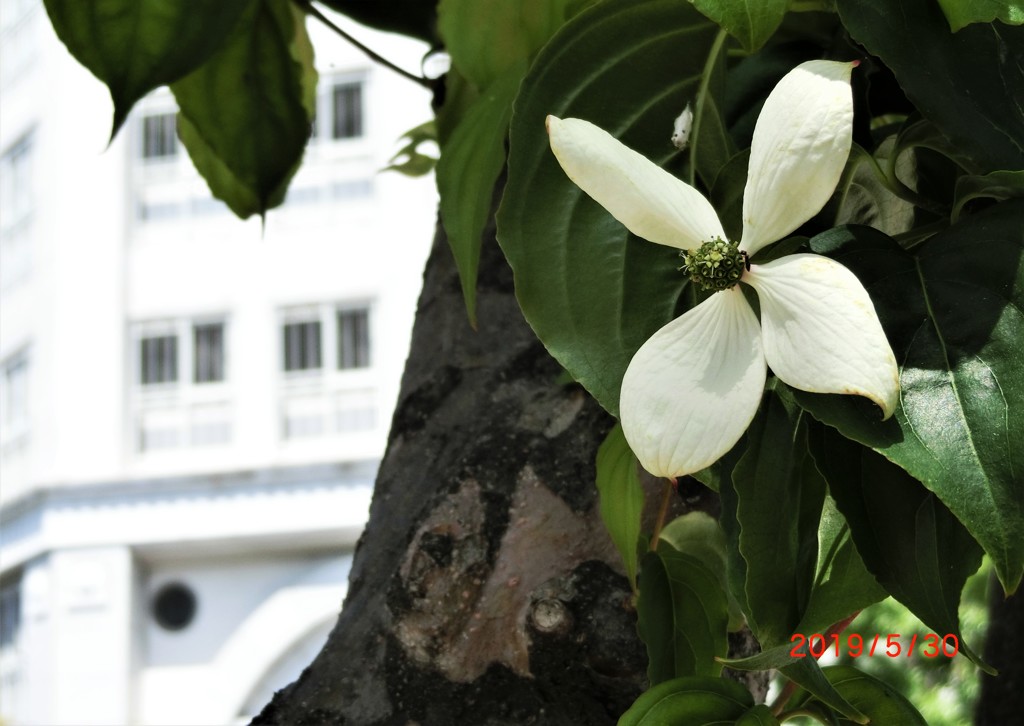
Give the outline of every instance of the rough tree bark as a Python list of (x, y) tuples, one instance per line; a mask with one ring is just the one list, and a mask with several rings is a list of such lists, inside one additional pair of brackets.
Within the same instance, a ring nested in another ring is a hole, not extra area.
[(346, 604), (325, 648), (297, 682), (277, 694), (254, 724), (389, 724), (611, 724), (645, 686), (645, 654), (637, 636), (629, 586), (596, 510), (594, 462), (597, 448), (613, 422), (579, 387), (559, 383), (560, 370), (523, 320), (513, 294), (512, 274), (495, 243), (492, 230), (482, 252), (479, 288), (479, 330), (470, 330), (451, 254), (439, 230), (426, 270), (412, 343), (386, 453), (379, 472), (368, 527), (357, 549)]

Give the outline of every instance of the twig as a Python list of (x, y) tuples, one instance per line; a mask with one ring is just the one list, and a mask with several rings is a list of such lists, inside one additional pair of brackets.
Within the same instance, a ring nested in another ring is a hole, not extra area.
[(380, 55), (356, 39), (329, 19), (308, 0), (295, 0), (296, 4), (300, 6), (306, 13), (316, 18), (332, 30), (361, 51), (372, 60), (388, 68), (402, 76), (428, 89), (432, 89), (433, 85), (429, 79), (417, 75), (403, 69)]

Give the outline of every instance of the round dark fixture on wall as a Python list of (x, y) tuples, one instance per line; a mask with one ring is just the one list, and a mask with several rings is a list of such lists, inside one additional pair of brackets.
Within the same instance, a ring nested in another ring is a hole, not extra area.
[(178, 582), (173, 582), (164, 585), (157, 591), (152, 600), (151, 605), (152, 614), (158, 625), (163, 628), (170, 631), (178, 631), (187, 627), (194, 619), (197, 609), (197, 600), (194, 591), (185, 584)]

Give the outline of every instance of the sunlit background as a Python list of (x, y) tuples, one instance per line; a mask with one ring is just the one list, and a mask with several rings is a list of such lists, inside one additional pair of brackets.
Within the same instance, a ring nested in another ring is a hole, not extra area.
[[(433, 180), (383, 172), (405, 131), (431, 118), (427, 92), (372, 62), (311, 20), (320, 78), (315, 132), (284, 207), (270, 212), (264, 229), (258, 219), (241, 222), (211, 195), (176, 136), (174, 99), (164, 88), (143, 101), (108, 148), (112, 107), (105, 88), (70, 57), (53, 33), (40, 0), (2, 0), (0, 7), (0, 427), (0, 720), (4, 724), (226, 724), (247, 722), (278, 688), (293, 680), (323, 644), (343, 600), (353, 547), (363, 526), (404, 363), (422, 268), (431, 241), (437, 204)], [(425, 45), (345, 24), (358, 38), (400, 65), (418, 73)]]

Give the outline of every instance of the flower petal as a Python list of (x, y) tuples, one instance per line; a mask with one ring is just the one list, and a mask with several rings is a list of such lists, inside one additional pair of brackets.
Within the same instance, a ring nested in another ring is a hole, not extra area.
[(867, 292), (854, 274), (838, 262), (813, 254), (796, 254), (753, 267), (742, 279), (755, 288), (760, 298), (762, 332), (766, 359), (773, 372), (787, 384), (806, 391), (863, 395), (878, 403), (887, 419), (893, 412), (899, 399), (899, 374), (896, 361)]
[(828, 61), (809, 61), (798, 66), (781, 79), (766, 100), (755, 126), (743, 204), (743, 228), (741, 248), (752, 255), (764, 246), (784, 237), (819, 212), (835, 190), (851, 149), (853, 109), (850, 75), (854, 64)]
[(620, 403), (621, 422), (627, 441), (645, 469), (656, 476), (675, 477), (698, 471), (728, 452), (745, 431), (756, 412), (767, 376), (757, 319), (738, 286), (716, 294), (656, 332), (635, 354), (623, 379)]
[(696, 190), (589, 122), (572, 118), (563, 120), (548, 115), (546, 123), (552, 150), (568, 177), (633, 233), (649, 241), (681, 249), (695, 249), (703, 242), (716, 237), (725, 238), (722, 226), (711, 204)]

